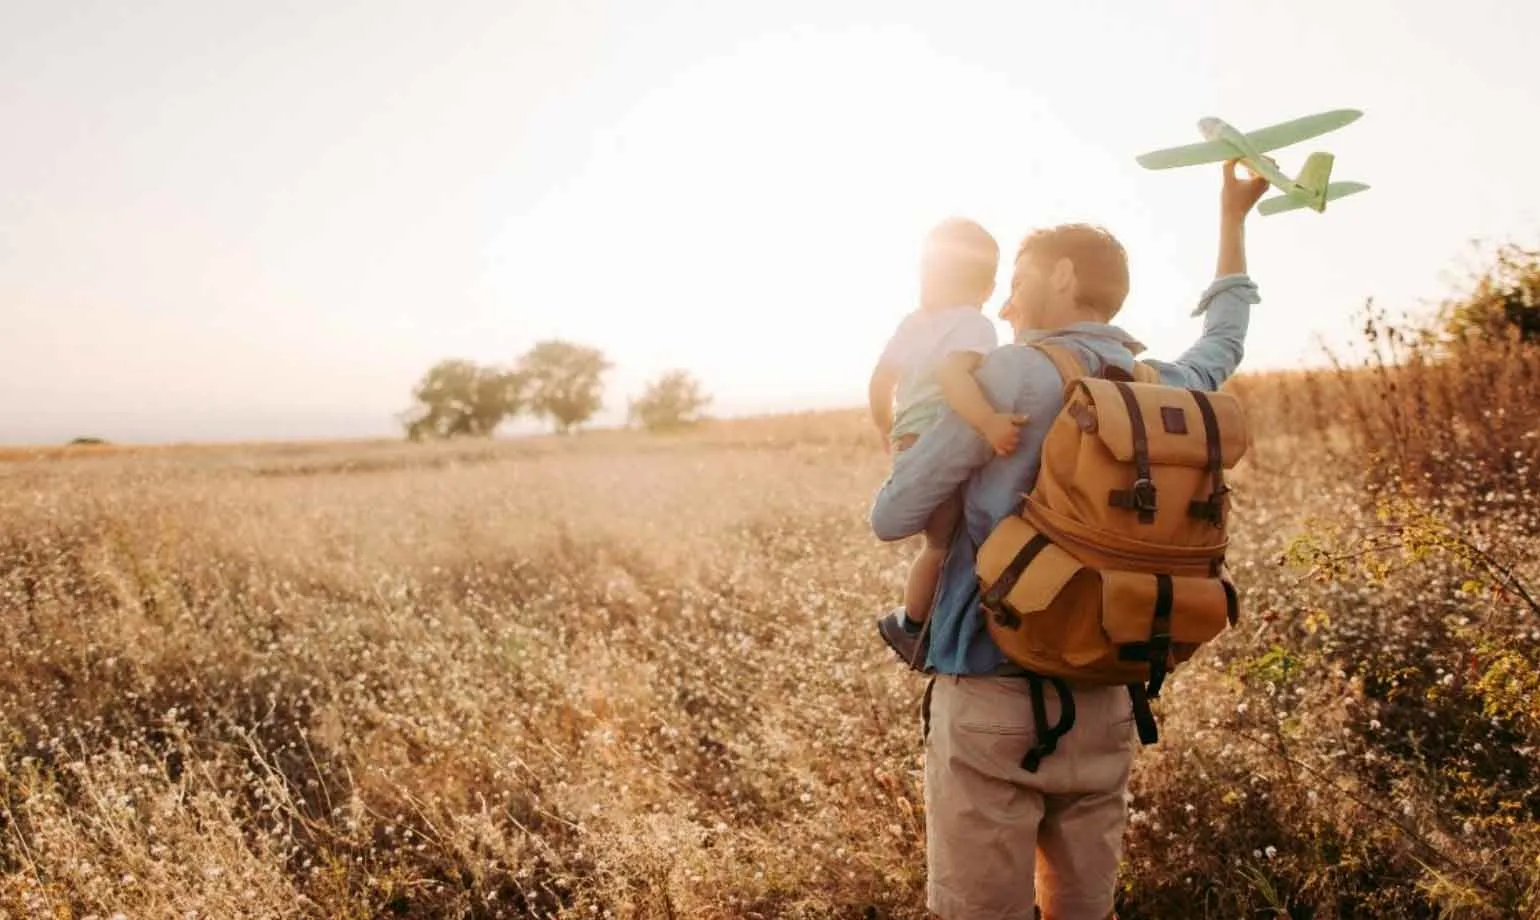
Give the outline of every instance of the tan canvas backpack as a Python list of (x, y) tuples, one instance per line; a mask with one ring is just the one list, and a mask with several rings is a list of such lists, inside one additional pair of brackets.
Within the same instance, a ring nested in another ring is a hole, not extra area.
[[(1065, 380), (1064, 403), (1044, 440), (1038, 478), (1017, 513), (1003, 518), (976, 553), (976, 569), (987, 630), (1007, 658), (1028, 672), (1040, 738), (1022, 764), (1031, 771), (1073, 724), (1073, 684), (1127, 685), (1131, 694), (1141, 742), (1154, 743), (1157, 733), (1147, 700), (1158, 697), (1165, 676), (1238, 619), (1238, 597), (1226, 569), (1228, 491), (1224, 476), (1249, 449), (1252, 440), (1242, 407), (1232, 395), (1163, 385), (1155, 368), (1136, 362), (1134, 380), (1109, 365), (1103, 376), (1089, 376), (1072, 351), (1059, 345), (1039, 345)], [(1062, 700), (1059, 724), (1046, 727), (1041, 682), (1050, 680)]]

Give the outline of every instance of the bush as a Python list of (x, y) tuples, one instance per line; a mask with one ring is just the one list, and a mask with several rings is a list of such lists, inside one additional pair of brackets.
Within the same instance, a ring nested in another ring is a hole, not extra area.
[[(1228, 770), (1206, 741), (1158, 755), (1153, 799), (1176, 799), (1184, 785), (1230, 790), (1198, 801), (1182, 825), (1237, 857), (1226, 867), (1210, 851), (1170, 862), (1190, 875), (1136, 891), (1137, 916), (1162, 916), (1151, 904), (1175, 911), (1186, 898), (1236, 911), (1262, 906), (1286, 916), (1531, 917), (1540, 909), (1540, 621), (1535, 546), (1540, 529), (1540, 348), (1516, 336), (1445, 336), (1436, 322), (1391, 322), (1370, 306), (1363, 331), (1371, 355), (1359, 365), (1236, 385), (1256, 419), (1266, 419), (1291, 447), (1274, 473), (1296, 480), (1296, 502), (1315, 508), (1276, 558), (1311, 580), (1286, 593), (1262, 596), (1259, 642), (1227, 662), (1223, 677), (1199, 676), (1198, 685), (1240, 693), (1235, 711), (1197, 723), (1193, 735), (1250, 747)], [(1148, 845), (1167, 839), (1139, 825), (1133, 839)]]
[(646, 430), (655, 432), (671, 430), (692, 425), (699, 421), (701, 410), (712, 401), (704, 392), (699, 382), (684, 370), (672, 370), (650, 383), (641, 397), (630, 404), (630, 419), (640, 423)]
[(1509, 243), (1498, 247), (1487, 268), (1478, 275), (1470, 292), (1445, 305), (1441, 315), (1443, 334), (1451, 340), (1468, 342), (1475, 339), (1540, 343), (1540, 252)]

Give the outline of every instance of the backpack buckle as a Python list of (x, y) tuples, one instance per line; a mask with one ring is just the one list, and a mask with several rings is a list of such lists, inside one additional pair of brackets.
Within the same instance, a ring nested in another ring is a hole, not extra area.
[(998, 605), (990, 603), (981, 604), (991, 615), (993, 619), (999, 626), (1009, 629), (1018, 629), (1022, 624), (1022, 618), (1002, 602)]
[(1130, 490), (1112, 490), (1109, 494), (1109, 504), (1114, 507), (1124, 508), (1137, 512), (1140, 522), (1146, 524), (1153, 523), (1157, 507), (1157, 490), (1152, 480), (1146, 477), (1141, 477), (1135, 481)]
[(1224, 524), (1224, 498), (1232, 491), (1227, 485), (1211, 493), (1207, 499), (1202, 501), (1194, 500), (1189, 504), (1189, 515), (1195, 518), (1206, 521), (1216, 528), (1222, 528)]
[(1136, 511), (1153, 513), (1157, 509), (1156, 498), (1157, 491), (1154, 482), (1147, 478), (1142, 478), (1135, 481), (1131, 491), (1133, 502), (1132, 506)]

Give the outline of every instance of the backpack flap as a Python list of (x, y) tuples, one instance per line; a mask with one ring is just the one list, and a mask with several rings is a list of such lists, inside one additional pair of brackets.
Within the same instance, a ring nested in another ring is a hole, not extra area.
[(1169, 660), (1178, 664), (1188, 658), (1202, 645), (1218, 636), (1237, 615), (1235, 591), (1226, 581), (1216, 577), (1192, 577), (1122, 571), (1103, 571), (1102, 624), (1109, 641), (1119, 647), (1119, 658), (1126, 661), (1149, 661), (1152, 665), (1152, 696), (1157, 694)]
[(1083, 565), (1066, 551), (1051, 542), (1022, 518), (1014, 515), (1002, 519), (977, 552), (975, 570), (980, 582), (981, 602), (989, 613), (1003, 613), (1006, 620), (1046, 609)]
[[(1128, 383), (1084, 377), (1079, 383), (1086, 391), (1094, 408), (1096, 433), (1119, 463), (1133, 463), (1135, 459), (1135, 429), (1132, 412), (1137, 407), (1146, 435), (1150, 464), (1203, 467), (1209, 463), (1209, 450), (1204, 413), (1193, 391), (1158, 384)], [(1232, 468), (1249, 449), (1251, 439), (1243, 408), (1237, 399), (1225, 393), (1207, 391), (1204, 395), (1212, 409), (1219, 436), (1221, 461), (1224, 469)]]

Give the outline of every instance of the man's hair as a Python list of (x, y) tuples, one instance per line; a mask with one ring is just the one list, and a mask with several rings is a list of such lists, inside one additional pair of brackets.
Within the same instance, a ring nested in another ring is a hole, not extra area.
[(1076, 222), (1038, 230), (1025, 237), (1018, 251), (1017, 261), (1030, 256), (1043, 270), (1051, 270), (1060, 258), (1068, 259), (1074, 266), (1078, 287), (1077, 303), (1109, 320), (1119, 312), (1129, 291), (1129, 272), (1125, 249), (1111, 233), (1100, 227)]
[(996, 239), (978, 222), (954, 216), (939, 223), (926, 235), (923, 257), (923, 276), (927, 285), (963, 296), (973, 295), (983, 299), (994, 282), (998, 271), (1000, 250)]

